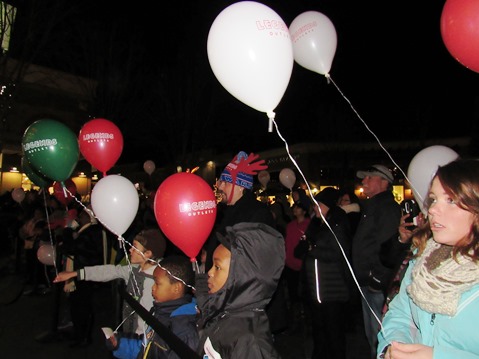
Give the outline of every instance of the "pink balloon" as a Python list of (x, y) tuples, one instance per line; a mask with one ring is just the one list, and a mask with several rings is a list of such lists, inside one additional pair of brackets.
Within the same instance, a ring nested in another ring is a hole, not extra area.
[(25, 197), (25, 193), (23, 189), (24, 188), (15, 188), (12, 192), (12, 197), (14, 201), (20, 204), (24, 199)]
[(279, 178), (280, 182), (286, 187), (291, 190), (295, 183), (296, 179), (296, 177), (294, 171), (289, 168), (285, 168), (280, 171)]
[(154, 172), (156, 167), (154, 162), (150, 160), (146, 160), (148, 161), (145, 161), (143, 167), (145, 171), (148, 175), (150, 175)]
[(45, 265), (49, 265), (53, 266), (55, 261), (55, 248), (50, 244), (43, 244), (45, 245), (41, 245), (37, 251), (37, 257), (39, 261)]

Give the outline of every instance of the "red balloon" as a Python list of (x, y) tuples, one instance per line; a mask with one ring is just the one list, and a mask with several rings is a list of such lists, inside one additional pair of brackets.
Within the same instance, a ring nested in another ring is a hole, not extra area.
[[(54, 182), (53, 186), (55, 198), (62, 204), (66, 206), (72, 201), (77, 192), (77, 189), (75, 184), (71, 179), (67, 179), (63, 184), (60, 182)], [(69, 190), (68, 191), (64, 190), (64, 187)]]
[(171, 175), (161, 183), (156, 193), (154, 201), (154, 210), (156, 219), (161, 229), (166, 236), (193, 261), (199, 253), (203, 245), (210, 234), (215, 222), (217, 210), (216, 203), (216, 198), (213, 189), (209, 186), (207, 182), (197, 175), (192, 173), (183, 172)]
[(440, 25), (441, 33), (444, 44), (452, 56), (459, 62), (466, 67), (476, 72), (479, 72), (479, 1), (475, 0), (447, 0), (443, 8), (441, 16)]
[(104, 119), (94, 119), (84, 124), (79, 134), (79, 144), (80, 152), (89, 163), (97, 169), (102, 172), (104, 177), (106, 176), (106, 172), (111, 169), (118, 160), (121, 155), (123, 148), (123, 137), (121, 132), (117, 126), (111, 121)]

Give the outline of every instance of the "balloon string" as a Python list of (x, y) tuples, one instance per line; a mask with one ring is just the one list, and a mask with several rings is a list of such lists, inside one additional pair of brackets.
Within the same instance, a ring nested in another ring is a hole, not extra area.
[(65, 189), (78, 204), (85, 210), (89, 213), (90, 217), (91, 217), (97, 220), (108, 230), (119, 238), (121, 238), (121, 234), (119, 234), (117, 233), (102, 222), (97, 218), (93, 211), (86, 207), (81, 201), (77, 199), (77, 197), (70, 192), (66, 187)]
[(58, 269), (56, 265), (56, 246), (53, 241), (53, 239), (50, 222), (47, 201), (45, 191), (43, 191), (44, 206), (46, 215), (47, 223), (47, 225), (49, 233), (50, 245), (52, 246), (53, 250), (53, 264), (55, 271), (56, 276), (58, 276)]
[[(296, 161), (290, 153), (288, 144), (285, 138), (281, 134), (277, 125), (277, 124), (273, 118), (273, 122), (275, 126), (277, 134), (280, 138), (285, 144), (286, 149), (288, 156), (299, 172), (308, 189), (311, 198), (317, 208), (318, 208), (321, 218), (328, 228), (333, 235), (339, 247), (354, 281), (362, 296), (367, 301), (363, 294), (361, 290), (353, 269), (340, 242), (332, 229), (330, 225), (324, 216), (318, 203), (312, 194), (312, 191), (310, 187), (309, 182), (306, 178)], [(380, 320), (375, 316), (378, 321), (379, 325), (382, 326)]]
[[(127, 243), (131, 248), (133, 248), (140, 254), (148, 261), (153, 263), (159, 266), (163, 269), (167, 271), (169, 275), (177, 280), (181, 281), (184, 285), (191, 288), (195, 291), (195, 287), (186, 283), (182, 279), (175, 276), (169, 271), (165, 268), (161, 267), (160, 263), (156, 261), (152, 260), (148, 258), (145, 258), (143, 252), (138, 249), (133, 245), (124, 239), (121, 235), (118, 235), (119, 247), (123, 248), (130, 272), (133, 273), (131, 263), (128, 256), (126, 246)], [(94, 218), (98, 219), (97, 218), (90, 209), (89, 209), (80, 201), (74, 196), (72, 194), (68, 189), (66, 189), (71, 196), (86, 210), (93, 214)], [(134, 292), (136, 288), (137, 293), (139, 293), (139, 286), (134, 275), (133, 274), (134, 286)], [(102, 223), (102, 225), (106, 228), (112, 233), (117, 234), (107, 226)]]
[(377, 136), (369, 127), (359, 114), (350, 101), (339, 88), (332, 78), (327, 73), (326, 78), (328, 79), (328, 83), (332, 83), (336, 88), (341, 95), (346, 101), (349, 105), (358, 118), (363, 124), (367, 130), (371, 133), (376, 140), (379, 145), (387, 155), (392, 162), (396, 167), (402, 173), (404, 177), (408, 182), (413, 190), (417, 193), (421, 201), (423, 201), (423, 199), (403, 170), (396, 162), (391, 155), (383, 145)]

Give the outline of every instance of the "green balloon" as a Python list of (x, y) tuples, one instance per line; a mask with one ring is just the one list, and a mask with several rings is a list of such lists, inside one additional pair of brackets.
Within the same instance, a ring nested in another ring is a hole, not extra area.
[(52, 181), (45, 177), (41, 174), (39, 173), (33, 168), (25, 157), (22, 157), (21, 162), (22, 170), (34, 184), (42, 188), (46, 188), (49, 187)]
[(55, 120), (45, 119), (36, 121), (28, 127), (23, 136), (22, 144), (24, 156), (36, 171), (42, 175), (52, 180), (61, 182), (69, 178), (75, 168), (79, 158), (79, 148), (77, 136), (64, 124)]

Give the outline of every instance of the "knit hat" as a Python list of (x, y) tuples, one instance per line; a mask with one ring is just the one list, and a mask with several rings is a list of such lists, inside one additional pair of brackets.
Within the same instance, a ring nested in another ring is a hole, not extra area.
[(390, 183), (394, 182), (394, 178), (392, 173), (386, 166), (377, 164), (366, 169), (357, 171), (357, 177), (361, 179), (366, 177), (367, 176), (378, 176), (386, 180)]
[(226, 167), (220, 176), (220, 181), (224, 181), (230, 183), (243, 187), (247, 189), (251, 189), (253, 185), (253, 175), (257, 174), (258, 171), (263, 170), (269, 168), (264, 164), (264, 160), (258, 161), (254, 163), (252, 162), (260, 156), (252, 153), (248, 156), (245, 151), (240, 151)]
[(311, 206), (311, 201), (307, 195), (306, 194), (303, 196), (300, 195), (300, 199), (294, 202), (294, 206), (295, 205), (303, 209), (304, 211), (309, 212), (309, 210)]
[(336, 189), (332, 187), (326, 187), (320, 192), (315, 196), (315, 200), (322, 203), (328, 207), (328, 208), (332, 208), (336, 206), (339, 198), (339, 190)]
[(136, 235), (135, 238), (146, 250), (150, 250), (153, 254), (152, 259), (159, 259), (163, 257), (166, 249), (166, 240), (164, 236), (160, 230), (155, 228), (147, 229), (143, 230)]

